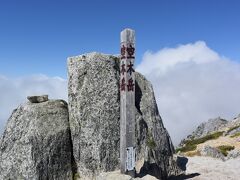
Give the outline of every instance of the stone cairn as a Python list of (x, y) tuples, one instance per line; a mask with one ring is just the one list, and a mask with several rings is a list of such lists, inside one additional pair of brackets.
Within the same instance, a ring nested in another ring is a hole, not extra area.
[(127, 174), (133, 177), (135, 176), (135, 78), (134, 74), (135, 70), (133, 69), (135, 57), (135, 31), (130, 29), (126, 29), (121, 32), (121, 48), (120, 77), (120, 153), (121, 169), (121, 173)]
[(40, 103), (48, 101), (48, 95), (42, 95), (40, 96), (27, 96), (27, 99), (32, 103)]

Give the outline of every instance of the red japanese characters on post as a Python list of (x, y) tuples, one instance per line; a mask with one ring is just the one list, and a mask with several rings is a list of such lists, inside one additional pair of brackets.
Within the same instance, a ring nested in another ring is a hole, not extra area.
[(121, 89), (121, 91), (125, 91), (126, 83), (125, 82), (125, 78), (123, 77), (121, 81), (120, 87)]
[(124, 74), (126, 71), (126, 70), (124, 62), (121, 66), (120, 74), (121, 73), (123, 76)]
[(121, 48), (121, 59), (126, 59), (124, 58), (131, 59), (135, 58), (134, 53), (135, 53), (135, 49), (131, 44), (129, 45), (126, 47), (124, 46), (126, 45), (122, 45)]
[(134, 91), (134, 85), (135, 87), (134, 81), (132, 76), (135, 71), (133, 66), (134, 66), (133, 62), (135, 57), (135, 49), (133, 44), (129, 43), (130, 44), (126, 43), (121, 45), (121, 58), (122, 60), (120, 68), (121, 79), (120, 88), (121, 91)]
[(128, 86), (127, 84), (128, 91), (134, 91), (134, 87), (135, 83), (134, 85), (133, 81), (131, 77), (128, 81)]
[(121, 59), (125, 59), (126, 57), (126, 49), (127, 49), (123, 44), (121, 47)]
[(131, 76), (134, 71), (135, 73), (135, 70), (133, 68), (134, 65), (133, 65), (131, 61), (130, 61), (129, 65), (127, 65), (128, 68), (127, 73), (131, 74), (129, 75)]
[(135, 49), (136, 48), (132, 47), (131, 43), (128, 48), (127, 46), (127, 52), (128, 56), (127, 54), (127, 59), (131, 59), (136, 57), (134, 57), (135, 50)]

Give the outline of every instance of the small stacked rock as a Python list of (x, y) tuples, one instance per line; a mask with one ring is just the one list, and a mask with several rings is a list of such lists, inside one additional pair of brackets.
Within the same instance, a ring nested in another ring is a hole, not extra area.
[(40, 96), (28, 96), (27, 99), (32, 103), (40, 103), (48, 101), (48, 95), (42, 95)]

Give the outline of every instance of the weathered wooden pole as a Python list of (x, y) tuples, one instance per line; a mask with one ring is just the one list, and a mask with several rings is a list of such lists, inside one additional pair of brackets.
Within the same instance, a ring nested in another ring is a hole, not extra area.
[(121, 72), (120, 79), (120, 97), (121, 101), (120, 112), (120, 151), (121, 169), (121, 173), (130, 174), (133, 178), (135, 175), (135, 78), (134, 74), (135, 70), (134, 71), (135, 49), (135, 31), (130, 29), (126, 29), (121, 32), (121, 53), (120, 74)]

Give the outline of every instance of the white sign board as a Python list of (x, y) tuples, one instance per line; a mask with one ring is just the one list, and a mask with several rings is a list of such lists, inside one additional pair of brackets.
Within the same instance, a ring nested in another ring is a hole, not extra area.
[(131, 147), (127, 147), (129, 148), (126, 148), (127, 153), (126, 166), (127, 169), (125, 170), (129, 171), (134, 170), (135, 166), (135, 148)]

